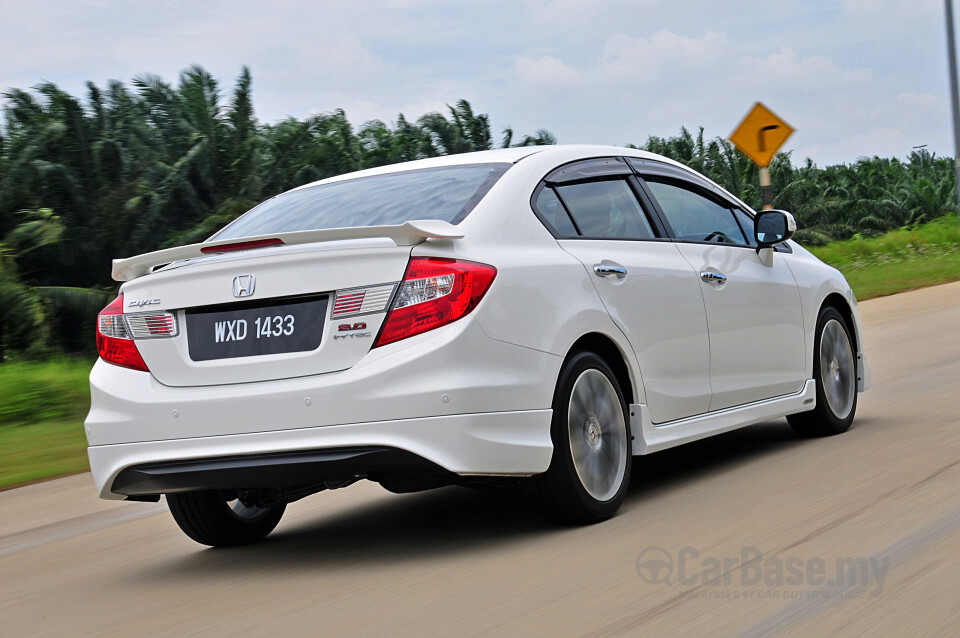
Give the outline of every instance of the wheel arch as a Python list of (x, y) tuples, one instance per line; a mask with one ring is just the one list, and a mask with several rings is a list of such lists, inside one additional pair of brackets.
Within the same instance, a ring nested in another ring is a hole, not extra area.
[(828, 295), (821, 304), (817, 317), (825, 308), (831, 307), (837, 310), (846, 322), (853, 338), (854, 354), (860, 351), (858, 328), (857, 323), (854, 318), (853, 312), (846, 298), (839, 293), (835, 292)]
[(631, 372), (627, 356), (616, 342), (607, 335), (597, 332), (592, 332), (580, 336), (569, 348), (564, 359), (564, 365), (576, 353), (586, 351), (593, 352), (602, 358), (610, 367), (614, 373), (628, 406), (635, 401), (636, 396), (643, 396), (639, 383)]

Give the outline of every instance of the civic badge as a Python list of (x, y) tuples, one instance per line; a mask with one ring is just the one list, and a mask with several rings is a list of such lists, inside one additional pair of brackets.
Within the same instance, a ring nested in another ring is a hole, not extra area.
[(256, 281), (254, 275), (242, 275), (234, 278), (232, 291), (234, 297), (248, 297), (253, 295), (255, 290)]

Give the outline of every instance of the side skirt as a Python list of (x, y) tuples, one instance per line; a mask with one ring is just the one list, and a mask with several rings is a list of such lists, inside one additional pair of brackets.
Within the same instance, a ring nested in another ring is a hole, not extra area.
[(633, 455), (644, 455), (750, 425), (770, 419), (814, 409), (816, 405), (816, 380), (808, 379), (800, 392), (789, 395), (656, 425), (651, 422), (646, 404), (630, 404), (630, 417)]

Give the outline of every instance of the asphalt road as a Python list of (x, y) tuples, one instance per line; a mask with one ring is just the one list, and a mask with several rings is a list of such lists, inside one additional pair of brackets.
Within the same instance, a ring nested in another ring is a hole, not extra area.
[(557, 528), (540, 521), (515, 494), (452, 488), (398, 497), (367, 482), (291, 504), (277, 531), (261, 545), (229, 550), (207, 550), (185, 538), (161, 504), (98, 502), (88, 474), (0, 493), (0, 635), (13, 637), (39, 635), (419, 635), (769, 635), (957, 635), (960, 618), (960, 391), (960, 287), (958, 283), (861, 303), (874, 386), (861, 400), (854, 428), (840, 436), (814, 440), (797, 438), (782, 419), (635, 460), (632, 489), (620, 514), (606, 523), (586, 528)]

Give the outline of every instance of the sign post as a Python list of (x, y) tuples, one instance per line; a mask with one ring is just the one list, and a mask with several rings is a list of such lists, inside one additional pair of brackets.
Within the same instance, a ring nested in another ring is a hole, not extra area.
[(948, 59), (954, 139), (956, 187), (958, 202), (958, 213), (960, 213), (960, 96), (958, 96), (958, 82), (957, 59), (954, 26), (952, 0), (945, 0), (946, 25), (948, 48)]
[(757, 102), (729, 138), (733, 144), (760, 167), (760, 180), (763, 209), (771, 209), (773, 197), (769, 165), (776, 153), (787, 139), (795, 130), (761, 103)]

